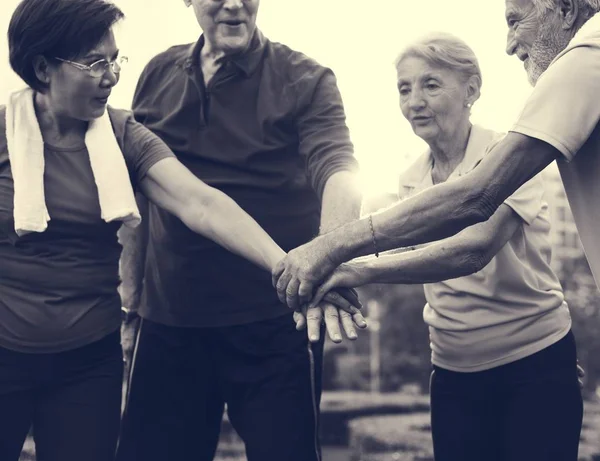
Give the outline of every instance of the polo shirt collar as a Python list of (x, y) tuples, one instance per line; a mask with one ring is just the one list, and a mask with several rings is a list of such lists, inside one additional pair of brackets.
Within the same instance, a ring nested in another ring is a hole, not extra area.
[[(472, 170), (483, 158), (491, 143), (499, 137), (498, 133), (482, 127), (478, 125), (473, 125), (469, 137), (464, 157), (462, 161), (454, 170), (449, 179), (465, 174)], [(432, 185), (431, 180), (431, 171), (433, 164), (433, 158), (429, 148), (425, 153), (418, 158), (406, 171), (402, 176), (399, 186), (412, 189), (418, 189)]]
[[(233, 55), (225, 57), (223, 62), (230, 62), (241, 70), (246, 77), (252, 75), (258, 67), (262, 59), (265, 49), (266, 39), (260, 30), (256, 28), (248, 48), (243, 52)], [(198, 41), (190, 45), (182, 63), (185, 68), (197, 67), (199, 63), (200, 52), (205, 42), (205, 38), (202, 34)]]

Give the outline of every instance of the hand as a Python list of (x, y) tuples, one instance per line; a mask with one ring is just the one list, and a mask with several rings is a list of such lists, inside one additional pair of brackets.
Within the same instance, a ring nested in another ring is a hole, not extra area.
[(331, 257), (325, 236), (321, 236), (289, 252), (275, 267), (272, 272), (272, 282), (277, 291), (279, 299), (291, 308), (296, 310), (311, 299), (314, 286), (323, 279), (338, 265)]
[[(326, 301), (335, 305), (340, 309), (352, 315), (360, 311), (363, 307), (356, 291), (352, 288), (341, 288), (336, 290), (332, 290), (326, 293), (322, 296), (322, 300)], [(316, 303), (311, 302), (308, 307), (316, 307)]]
[(330, 338), (333, 342), (338, 343), (342, 342), (342, 336), (340, 328), (340, 322), (348, 339), (353, 340), (357, 339), (357, 334), (355, 326), (361, 329), (367, 328), (367, 324), (363, 316), (359, 311), (353, 315), (338, 308), (334, 305), (328, 302), (324, 302), (313, 308), (303, 307), (300, 311), (295, 311), (293, 317), (296, 324), (296, 329), (301, 330), (307, 327), (309, 341), (316, 344), (320, 339), (320, 330), (324, 318), (327, 331)]
[(328, 293), (332, 293), (332, 290), (340, 291), (340, 289), (344, 289), (353, 288), (364, 284), (365, 282), (364, 275), (357, 263), (343, 263), (334, 270), (318, 288), (309, 304), (309, 307), (313, 307), (323, 299), (327, 300)]
[(124, 370), (125, 376), (128, 376), (132, 363), (136, 339), (141, 319), (137, 313), (137, 310), (132, 310), (122, 307), (121, 337), (121, 341), (123, 352), (124, 363), (125, 365)]

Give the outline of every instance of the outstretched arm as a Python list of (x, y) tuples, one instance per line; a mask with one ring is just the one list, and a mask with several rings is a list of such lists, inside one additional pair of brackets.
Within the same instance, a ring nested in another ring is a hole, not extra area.
[(310, 291), (341, 263), (357, 257), (391, 249), (439, 240), (453, 235), (470, 225), (487, 220), (504, 201), (524, 183), (542, 170), (559, 155), (559, 151), (543, 141), (516, 133), (511, 132), (489, 152), (473, 171), (459, 179), (432, 187), (372, 216), (345, 225), (289, 252), (288, 256), (280, 262), (273, 273), (274, 283), (283, 278), (284, 282), (277, 283), (278, 292), (285, 291), (289, 283), (305, 286), (305, 291)]
[(494, 215), (487, 221), (470, 227), (453, 236), (417, 250), (383, 256), (379, 258), (365, 258), (343, 264), (336, 269), (319, 288), (315, 295), (315, 302), (324, 293), (336, 287), (352, 287), (372, 283), (413, 284), (432, 283), (464, 276), (477, 272), (484, 268), (498, 252), (510, 239), (523, 221), (508, 205), (501, 205)]
[(192, 230), (214, 241), (228, 250), (245, 258), (268, 271), (286, 254), (257, 223), (230, 198), (220, 191), (205, 184), (197, 178), (175, 158), (167, 158), (158, 162), (149, 169), (147, 174), (140, 184), (141, 189), (149, 200), (175, 215)]

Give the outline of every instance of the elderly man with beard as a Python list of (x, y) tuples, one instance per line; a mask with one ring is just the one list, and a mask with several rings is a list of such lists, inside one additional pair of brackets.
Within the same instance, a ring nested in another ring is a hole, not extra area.
[[(324, 286), (331, 287), (328, 277), (342, 262), (372, 253), (438, 240), (456, 234), (466, 227), (494, 216), (498, 207), (522, 185), (553, 161), (557, 162), (584, 248), (597, 284), (600, 284), (600, 247), (597, 229), (600, 217), (600, 0), (506, 0), (506, 21), (508, 26), (507, 53), (522, 60), (534, 90), (513, 128), (483, 159), (473, 171), (461, 177), (427, 189), (383, 211), (328, 233), (289, 253), (273, 272), (273, 281), (281, 295), (286, 294), (288, 303), (293, 306), (310, 298), (316, 286), (325, 280)], [(540, 363), (542, 372), (523, 367), (518, 372), (519, 382), (488, 378), (499, 392), (514, 393), (513, 398), (529, 394), (528, 411), (521, 410), (509, 419), (528, 437), (501, 449), (460, 459), (576, 461), (582, 417), (573, 418), (574, 405), (565, 405), (569, 395), (576, 395), (577, 367), (575, 353), (561, 355), (562, 361), (549, 360)], [(375, 274), (396, 271), (393, 256), (369, 259), (370, 270)], [(549, 398), (542, 395), (560, 382), (570, 391)], [(443, 457), (445, 453), (436, 453), (436, 459), (457, 459)], [(318, 303), (321, 289), (310, 302)], [(469, 234), (463, 231), (462, 238), (467, 239)]]
[[(396, 204), (388, 209), (343, 226), (291, 251), (273, 271), (273, 282), (281, 296), (286, 296), (289, 306), (296, 306), (310, 299), (314, 289), (338, 265), (355, 257), (437, 240), (453, 235), (471, 225), (489, 219), (500, 205), (523, 184), (556, 159), (583, 246), (596, 281), (600, 286), (600, 248), (596, 229), (600, 221), (600, 10), (600, 0), (506, 0), (506, 20), (509, 28), (506, 51), (522, 60), (534, 90), (513, 128), (483, 159), (473, 171), (457, 180), (437, 185)], [(320, 296), (313, 296), (311, 303), (318, 303)]]

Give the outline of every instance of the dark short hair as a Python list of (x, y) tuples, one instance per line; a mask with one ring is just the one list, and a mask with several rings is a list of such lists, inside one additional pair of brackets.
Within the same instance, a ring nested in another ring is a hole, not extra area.
[(9, 58), (12, 69), (34, 90), (41, 91), (47, 86), (38, 79), (35, 73), (33, 64), (35, 56), (43, 56), (50, 60), (56, 57), (64, 59), (73, 59), (93, 49), (105, 36), (113, 25), (125, 16), (115, 4), (105, 0), (22, 0), (12, 15), (8, 30)]

